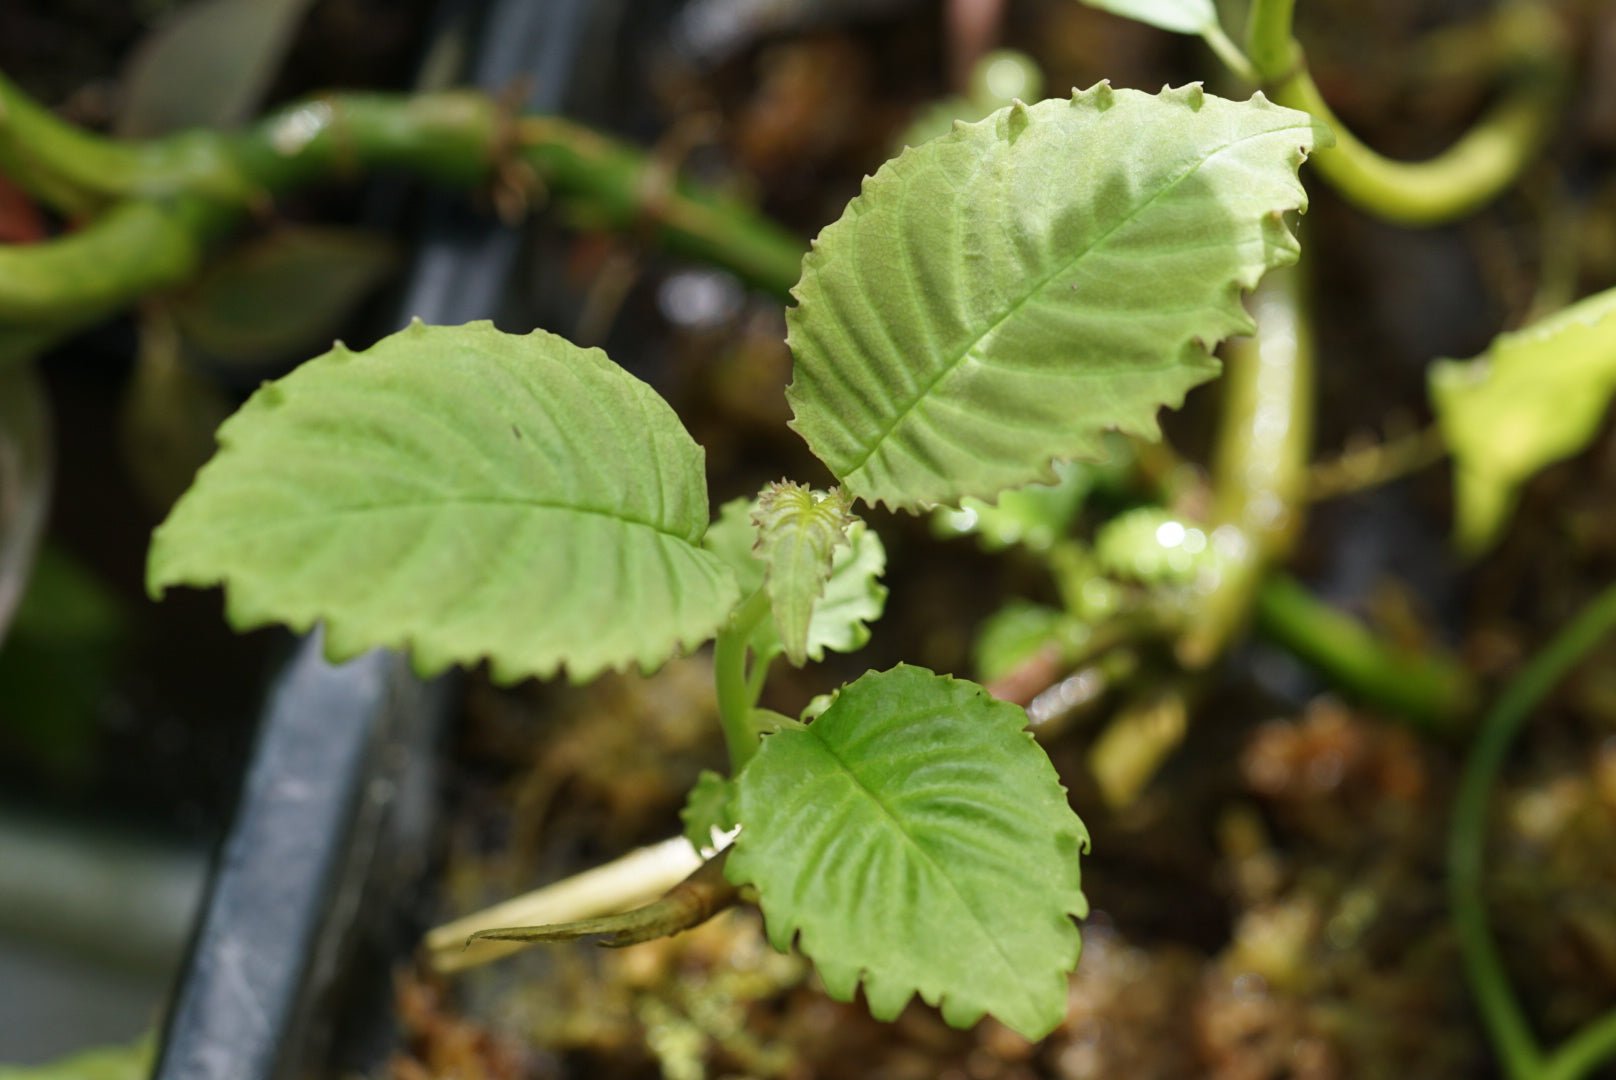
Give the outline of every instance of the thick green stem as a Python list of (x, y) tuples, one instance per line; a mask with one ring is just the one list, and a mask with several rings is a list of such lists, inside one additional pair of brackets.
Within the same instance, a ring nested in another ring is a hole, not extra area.
[(1250, 300), (1258, 331), (1252, 337), (1233, 339), (1226, 345), (1222, 413), (1212, 468), (1215, 503), (1209, 530), (1221, 558), (1218, 584), (1198, 602), (1176, 652), (1181, 663), (1192, 669), (1206, 666), (1224, 651), (1250, 620), (1260, 582), (1268, 567), (1288, 555), (1304, 516), (1313, 402), (1313, 350), (1302, 298), (1300, 271), (1291, 269), (1271, 272)]
[(1435, 734), (1452, 735), (1473, 704), (1475, 691), (1467, 671), (1447, 656), (1432, 654), (1406, 654), (1383, 642), (1356, 620), (1313, 597), (1308, 590), (1289, 576), (1270, 574), (1257, 595), (1257, 630), (1308, 663), (1346, 693), (1390, 711)]
[(530, 117), (518, 125), (522, 159), (533, 166), (552, 192), (568, 200), (575, 213), (590, 223), (621, 230), (642, 230), (648, 239), (667, 249), (727, 267), (752, 285), (784, 298), (798, 280), (806, 244), (733, 200), (680, 181), (646, 153), (555, 117)]
[(1607, 1015), (1568, 1041), (1559, 1053), (1545, 1059), (1512, 989), (1500, 954), (1490, 932), (1485, 907), (1482, 870), (1488, 803), (1513, 740), (1544, 697), (1616, 624), (1616, 585), (1599, 595), (1533, 659), (1508, 687), (1483, 720), (1462, 775), (1452, 817), (1448, 848), (1448, 887), (1455, 925), (1471, 988), (1487, 1028), (1511, 1080), (1576, 1080), (1616, 1050), (1616, 1015)]
[(1336, 136), (1336, 146), (1318, 151), (1309, 161), (1347, 200), (1388, 221), (1411, 226), (1430, 226), (1456, 220), (1488, 203), (1515, 182), (1542, 149), (1563, 100), (1569, 77), (1569, 51), (1554, 16), (1542, 3), (1518, 2), (1503, 8), (1499, 17), (1508, 20), (1507, 35), (1514, 45), (1520, 72), (1501, 100), (1446, 152), (1423, 162), (1402, 162), (1383, 157), (1358, 140), (1331, 111), (1308, 71), (1303, 52), (1291, 34), (1294, 0), (1254, 0), (1248, 21), (1247, 52), (1264, 85), (1278, 103), (1305, 111), (1330, 125)]
[(0, 325), (74, 328), (108, 315), (153, 290), (181, 283), (194, 274), (202, 262), (201, 236), (218, 216), (208, 205), (192, 198), (168, 202), (142, 201), (119, 204), (82, 229), (50, 242), (18, 246), (0, 245)]
[(0, 324), (81, 326), (153, 291), (180, 283), (196, 272), (207, 244), (251, 211), (262, 210), (273, 196), (317, 181), (351, 177), (374, 168), (399, 168), (450, 186), (534, 183), (565, 204), (576, 221), (641, 233), (647, 240), (728, 268), (750, 283), (784, 297), (798, 278), (805, 244), (735, 200), (679, 182), (656, 157), (566, 121), (547, 117), (511, 118), (487, 95), (464, 91), (406, 97), (368, 94), (334, 95), (309, 100), (278, 111), (242, 133), (188, 132), (144, 143), (122, 143), (78, 130), (52, 116), (0, 75), (0, 170), (71, 215), (99, 216), (78, 233), (42, 243), (0, 249)]
[(715, 641), (714, 669), (719, 715), (730, 757), (732, 776), (738, 774), (757, 749), (759, 730), (752, 717), (761, 687), (755, 687), (747, 672), (747, 657), (752, 634), (761, 621), (771, 615), (771, 605), (767, 590), (760, 588), (739, 606)]

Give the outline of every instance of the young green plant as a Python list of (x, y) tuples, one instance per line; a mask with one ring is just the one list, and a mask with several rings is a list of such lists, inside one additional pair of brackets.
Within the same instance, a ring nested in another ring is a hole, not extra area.
[(1011, 106), (906, 152), (880, 170), (808, 254), (788, 318), (795, 428), (842, 485), (829, 491), (772, 484), (753, 505), (730, 504), (711, 528), (701, 451), (663, 400), (604, 356), (541, 331), (514, 337), (485, 324), (409, 328), (360, 353), (339, 346), (258, 392), (219, 432), (220, 451), (153, 537), (149, 587), (224, 584), (234, 625), (323, 626), (327, 651), (337, 661), (378, 646), (408, 649), (422, 674), (486, 660), (496, 682), (565, 674), (578, 681), (629, 664), (646, 671), (715, 637), (715, 678), (732, 775), (704, 777), (686, 813), (696, 841), (738, 825), (736, 841), (673, 906), (702, 917), (742, 886), (756, 894), (772, 943), (807, 953), (836, 998), (863, 990), (874, 1015), (891, 1019), (916, 993), (958, 1026), (990, 1014), (1032, 1039), (1049, 1033), (1066, 1014), (1066, 976), (1079, 957), (1080, 857), (1089, 839), (1018, 706), (995, 700), (975, 684), (904, 665), (850, 682), (816, 716), (793, 719), (756, 708), (769, 664), (781, 654), (797, 665), (862, 643), (882, 604), (880, 540), (852, 512), (854, 499), (917, 512), (1052, 477), (1055, 461), (1099, 454), (1107, 429), (1156, 438), (1156, 412), (1219, 371), (1209, 349), (1252, 326), (1240, 299), (1266, 271), (1297, 257), (1286, 214), (1306, 207), (1295, 169), (1329, 133), (1304, 115), (1264, 101), (1226, 102), (1192, 86), (1153, 96), (1099, 85), (1069, 98)]

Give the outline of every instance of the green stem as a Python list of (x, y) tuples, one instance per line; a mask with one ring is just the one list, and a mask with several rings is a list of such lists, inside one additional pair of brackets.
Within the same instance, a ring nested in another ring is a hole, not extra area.
[(1515, 678), (1483, 720), (1464, 769), (1454, 807), (1448, 847), (1448, 887), (1455, 925), (1471, 988), (1489, 1033), (1511, 1080), (1574, 1080), (1616, 1050), (1616, 1016), (1606, 1016), (1570, 1040), (1559, 1053), (1546, 1060), (1511, 988), (1503, 962), (1489, 929), (1482, 887), (1482, 869), (1488, 802), (1511, 744), (1542, 698), (1616, 625), (1616, 586), (1609, 587), (1582, 611)]
[(1545, 1064), (1539, 1080), (1579, 1080), (1600, 1065), (1616, 1057), (1616, 1010), (1612, 1010), (1586, 1025), (1557, 1049)]
[(1277, 573), (1264, 580), (1257, 597), (1256, 618), (1259, 631), (1317, 669), (1336, 686), (1371, 704), (1383, 707), (1435, 734), (1454, 735), (1459, 720), (1468, 714), (1474, 699), (1474, 689), (1466, 669), (1444, 656), (1403, 654), (1379, 639), (1356, 620), (1317, 599), (1293, 578)]
[(751, 635), (761, 621), (771, 615), (771, 604), (767, 591), (760, 588), (736, 609), (725, 628), (720, 631), (715, 642), (714, 671), (719, 715), (730, 757), (732, 776), (738, 774), (757, 749), (759, 730), (751, 718), (762, 686), (754, 687), (748, 676), (747, 659)]
[(751, 284), (783, 298), (797, 282), (807, 245), (736, 201), (677, 180), (666, 168), (642, 151), (556, 117), (528, 117), (517, 123), (522, 159), (534, 167), (552, 192), (570, 200), (575, 213), (592, 223), (619, 230), (642, 230), (647, 239), (672, 251), (726, 267)]
[(1292, 35), (1293, 0), (1253, 0), (1248, 23), (1247, 52), (1263, 83), (1278, 103), (1305, 111), (1328, 124), (1336, 134), (1336, 146), (1318, 151), (1309, 161), (1346, 199), (1388, 221), (1411, 226), (1437, 225), (1461, 218), (1489, 202), (1516, 181), (1544, 144), (1564, 97), (1570, 70), (1567, 45), (1552, 13), (1541, 3), (1512, 3), (1502, 11), (1521, 72), (1500, 102), (1444, 153), (1423, 162), (1400, 162), (1381, 156), (1357, 139), (1330, 109), (1308, 71), (1304, 54)]
[(584, 224), (639, 232), (650, 242), (723, 266), (757, 287), (785, 297), (799, 276), (804, 243), (736, 200), (677, 181), (656, 157), (567, 121), (548, 117), (510, 118), (486, 95), (463, 91), (409, 97), (367, 94), (333, 95), (288, 106), (241, 133), (189, 132), (138, 144), (109, 140), (64, 124), (0, 75), (0, 169), (38, 196), (74, 215), (99, 216), (84, 230), (40, 244), (0, 248), (0, 323), (84, 325), (151, 291), (180, 283), (195, 273), (208, 243), (247, 214), (262, 210), (273, 196), (321, 180), (350, 177), (374, 168), (400, 168), (450, 186), (537, 184)]
[(1301, 64), (1301, 49), (1294, 39), (1292, 31), (1295, 0), (1252, 0), (1247, 19), (1246, 53), (1259, 75), (1258, 82), (1272, 82), (1281, 79), (1296, 69)]
[(1257, 327), (1255, 336), (1232, 339), (1226, 346), (1220, 426), (1212, 466), (1215, 504), (1209, 531), (1222, 556), (1217, 587), (1199, 600), (1176, 650), (1180, 663), (1191, 669), (1203, 668), (1223, 652), (1251, 618), (1259, 584), (1268, 567), (1288, 555), (1304, 516), (1313, 402), (1313, 352), (1298, 269), (1271, 271), (1250, 300)]
[(192, 277), (202, 262), (200, 235), (218, 218), (208, 205), (193, 198), (168, 203), (130, 202), (115, 206), (84, 228), (48, 242), (20, 246), (0, 245), (0, 325), (75, 328), (114, 312), (153, 290), (178, 284)]
[(1238, 78), (1250, 86), (1257, 86), (1261, 80), (1254, 65), (1240, 50), (1219, 25), (1214, 24), (1201, 31), (1201, 38), (1223, 64)]
[(1319, 172), (1351, 203), (1390, 222), (1411, 226), (1433, 226), (1459, 219), (1486, 205), (1514, 183), (1536, 157), (1548, 135), (1565, 93), (1564, 61), (1531, 75), (1524, 75), (1512, 91), (1444, 153), (1417, 164), (1384, 158), (1359, 141), (1331, 111), (1305, 68), (1272, 88), (1275, 101), (1307, 112), (1330, 125), (1336, 136), (1335, 147), (1320, 150), (1310, 159)]

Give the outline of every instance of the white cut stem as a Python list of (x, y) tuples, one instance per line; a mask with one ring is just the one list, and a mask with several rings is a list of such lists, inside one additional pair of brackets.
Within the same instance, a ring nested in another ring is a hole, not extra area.
[(424, 940), (432, 969), (441, 974), (450, 974), (486, 963), (527, 946), (523, 942), (481, 940), (467, 944), (470, 934), (486, 929), (557, 924), (623, 912), (653, 901), (694, 872), (703, 860), (686, 838), (678, 837), (631, 852), (606, 864), (488, 908), (429, 931)]

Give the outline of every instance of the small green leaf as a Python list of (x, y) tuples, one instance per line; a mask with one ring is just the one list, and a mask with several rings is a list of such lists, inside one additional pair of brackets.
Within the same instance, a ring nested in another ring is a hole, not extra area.
[(892, 1020), (916, 991), (954, 1026), (967, 1026), (989, 1013), (1030, 1039), (1048, 1034), (1066, 1014), (1067, 974), (1076, 964), (1082, 942), (1071, 916), (1086, 915), (1078, 858), (1089, 842), (1048, 759), (1032, 740), (1021, 708), (991, 698), (977, 685), (902, 665), (852, 682), (808, 728), (768, 735), (737, 780), (742, 828), (725, 871), (732, 882), (757, 887), (771, 943), (784, 952), (795, 941), (815, 963), (832, 997), (850, 1001), (861, 980), (873, 1016)]
[(870, 638), (869, 623), (881, 618), (888, 590), (879, 582), (885, 568), (885, 551), (878, 534), (861, 520), (855, 520), (847, 531), (848, 543), (835, 551), (829, 579), (813, 610), (805, 650), (809, 659), (822, 661), (825, 649), (845, 653), (852, 652), (864, 646)]
[(1082, 0), (1086, 5), (1169, 31), (1186, 34), (1198, 35), (1218, 25), (1217, 14), (1212, 0)]
[(173, 584), (226, 584), (229, 618), (240, 629), (281, 621), (302, 632), (325, 619), (327, 651), (339, 661), (376, 646), (409, 647), (423, 674), (489, 657), (498, 681), (553, 675), (563, 664), (577, 681), (632, 663), (647, 670), (712, 636), (738, 600), (734, 575), (721, 559), (699, 547), (708, 520), (702, 454), (664, 400), (594, 349), (582, 349), (551, 334), (506, 335), (487, 323), (435, 328), (417, 323), (360, 354), (340, 346), (262, 389), (219, 430), (220, 450), (155, 535), (147, 577), (154, 597)]
[(1217, 559), (1206, 532), (1193, 524), (1182, 521), (1165, 510), (1154, 507), (1142, 507), (1123, 514), (1106, 523), (1096, 534), (1094, 553), (1100, 568), (1115, 577), (1147, 584), (1187, 584)]
[(735, 782), (711, 770), (703, 770), (687, 798), (686, 803), (680, 814), (685, 836), (698, 851), (713, 849), (716, 835), (723, 835), (735, 828), (737, 821), (733, 805), (735, 794)]
[(1226, 336), (1252, 329), (1240, 297), (1267, 269), (1294, 261), (1297, 247), (1283, 214), (1307, 203), (1294, 171), (1310, 149), (1330, 142), (1328, 130), (1303, 113), (1274, 106), (1259, 95), (1241, 104), (1203, 94), (1198, 84), (1152, 96), (1102, 84), (1068, 99), (1015, 105), (902, 154), (880, 169), (808, 254), (787, 323), (797, 371), (788, 392), (796, 430), (857, 498), (912, 510), (1054, 479), (1051, 460), (1098, 456), (1105, 428), (1158, 438), (1156, 412), (1220, 370), (1208, 350)]
[(992, 614), (979, 628), (973, 649), (974, 669), (983, 682), (991, 682), (1007, 674), (1047, 645), (1055, 645), (1065, 652), (1070, 650), (1084, 633), (1083, 624), (1064, 611), (1024, 601), (1013, 601)]
[(1429, 389), (1439, 425), (1456, 464), (1456, 539), (1463, 552), (1478, 554), (1495, 543), (1518, 501), (1520, 487), (1541, 468), (1584, 450), (1598, 431), (1616, 388), (1616, 289), (1594, 295), (1520, 331), (1498, 335), (1485, 355), (1470, 361), (1438, 361), (1429, 368)]
[[(816, 662), (823, 660), (825, 651), (852, 652), (866, 644), (870, 636), (869, 623), (880, 619), (888, 590), (878, 581), (885, 570), (885, 551), (878, 534), (856, 518), (846, 531), (847, 543), (834, 548), (829, 575), (809, 621), (805, 650), (806, 657)], [(757, 503), (737, 498), (722, 506), (718, 520), (710, 527), (703, 544), (726, 562), (735, 573), (743, 596), (762, 586), (768, 568), (753, 550), (759, 539), (758, 528), (752, 519)], [(774, 620), (764, 620), (754, 632), (749, 646), (757, 662), (767, 662), (784, 650)]]
[(173, 312), (186, 336), (217, 358), (248, 363), (281, 360), (327, 346), (356, 306), (397, 267), (399, 254), (395, 244), (364, 231), (287, 225), (232, 252), (205, 271), (196, 284), (175, 298)]
[(752, 518), (758, 529), (757, 553), (767, 566), (765, 582), (782, 646), (790, 662), (798, 667), (806, 662), (808, 633), (815, 608), (828, 582), (836, 549), (848, 545), (847, 530), (856, 519), (850, 512), (849, 500), (839, 488), (824, 493), (793, 482), (783, 481), (768, 485), (760, 495)]
[(126, 138), (147, 138), (189, 128), (237, 126), (252, 114), (277, 72), (311, 0), (197, 0), (181, 6), (165, 23), (137, 44), (124, 73), (124, 103), (117, 124), (117, 135)]

